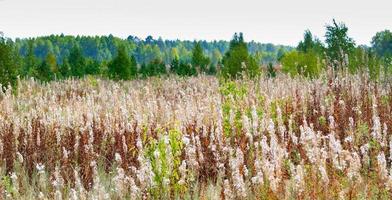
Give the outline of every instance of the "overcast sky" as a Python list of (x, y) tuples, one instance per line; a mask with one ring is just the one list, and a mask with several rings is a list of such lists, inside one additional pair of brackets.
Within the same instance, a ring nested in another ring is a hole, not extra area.
[(156, 38), (160, 36), (164, 39), (202, 39), (209, 40), (220, 39), (229, 40), (235, 32), (244, 32), (245, 40), (253, 40), (261, 42), (270, 42), (276, 44), (295, 45), (301, 40), (305, 29), (309, 29), (324, 41), (325, 25), (332, 22), (332, 18), (345, 22), (349, 29), (349, 34), (353, 37), (357, 44), (369, 44), (375, 33), (385, 29), (392, 29), (392, 0), (386, 0), (267, 0), (162, 0), (22, 0), (0, 0), (0, 30), (8, 37), (28, 37), (62, 33), (76, 35), (106, 35), (111, 33), (116, 36), (125, 38), (129, 35), (135, 35), (144, 39), (149, 34)]

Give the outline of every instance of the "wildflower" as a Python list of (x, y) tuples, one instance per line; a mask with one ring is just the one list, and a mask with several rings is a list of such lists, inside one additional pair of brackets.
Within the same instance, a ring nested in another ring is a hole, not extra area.
[(16, 152), (16, 156), (19, 163), (23, 163), (23, 159), (24, 160), (22, 155), (18, 152)]
[(73, 200), (78, 200), (79, 199), (78, 196), (77, 191), (73, 188), (71, 188), (70, 191), (70, 199)]
[(319, 170), (321, 175), (321, 178), (324, 184), (328, 184), (329, 180), (328, 175), (324, 166), (319, 166)]
[(387, 165), (384, 152), (382, 151), (377, 157), (377, 159), (379, 170), (380, 175), (382, 179), (388, 179), (388, 176)]
[(228, 179), (226, 179), (225, 178), (224, 182), (223, 186), (224, 184), (223, 190), (224, 188), (224, 194), (225, 198), (230, 199), (234, 199), (234, 195), (231, 189), (231, 187), (230, 183)]
[(37, 165), (36, 163), (36, 168), (39, 174), (44, 173), (45, 165), (41, 164), (43, 163), (38, 163)]
[(295, 177), (294, 175), (295, 186), (296, 190), (300, 193), (302, 193), (304, 191), (305, 187), (304, 177), (305, 175), (302, 165), (297, 165), (296, 170)]
[(115, 153), (115, 161), (118, 163), (122, 163), (122, 159), (120, 154), (119, 153)]

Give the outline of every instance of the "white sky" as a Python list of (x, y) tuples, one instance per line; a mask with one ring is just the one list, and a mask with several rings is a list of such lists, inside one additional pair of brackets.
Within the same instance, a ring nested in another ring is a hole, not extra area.
[(125, 38), (129, 35), (135, 35), (144, 39), (149, 34), (156, 38), (161, 35), (163, 39), (203, 39), (210, 40), (219, 39), (230, 40), (234, 32), (243, 32), (246, 40), (252, 40), (277, 44), (296, 45), (301, 39), (305, 29), (309, 29), (324, 41), (325, 25), (332, 22), (332, 18), (345, 22), (349, 29), (349, 34), (359, 44), (369, 44), (375, 33), (385, 29), (392, 29), (392, 0), (386, 0), (266, 0), (153, 0), (16, 0), (0, 0), (0, 29), (9, 37), (28, 37), (62, 33), (76, 35), (106, 35), (111, 33), (116, 36)]

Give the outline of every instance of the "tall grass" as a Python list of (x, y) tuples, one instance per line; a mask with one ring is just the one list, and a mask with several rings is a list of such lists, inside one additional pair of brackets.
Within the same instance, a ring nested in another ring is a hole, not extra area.
[(187, 79), (171, 78), (115, 82), (91, 78), (80, 80), (67, 80), (42, 84), (32, 80), (21, 81), (16, 92), (8, 90), (0, 94), (0, 172), (2, 177), (0, 187), (2, 197), (6, 199), (322, 199), (390, 199), (392, 195), (392, 114), (392, 90), (390, 85), (371, 81), (365, 76), (354, 75), (324, 76), (313, 80), (280, 76), (274, 79), (267, 79), (232, 81), (220, 81), (214, 77), (202, 76)]

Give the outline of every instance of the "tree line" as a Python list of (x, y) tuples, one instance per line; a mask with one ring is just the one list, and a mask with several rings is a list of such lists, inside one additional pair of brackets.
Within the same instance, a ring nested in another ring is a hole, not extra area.
[(14, 85), (18, 77), (32, 77), (44, 81), (56, 80), (71, 77), (82, 77), (86, 75), (99, 75), (118, 80), (125, 80), (163, 75), (171, 73), (181, 76), (190, 76), (202, 73), (213, 75), (217, 73), (226, 78), (237, 78), (246, 74), (250, 77), (255, 77), (261, 74), (260, 65), (268, 65), (267, 75), (273, 78), (276, 74), (275, 63), (281, 64), (282, 71), (293, 76), (302, 75), (312, 78), (317, 76), (326, 68), (331, 67), (337, 70), (343, 68), (352, 73), (363, 72), (368, 72), (372, 78), (377, 79), (382, 74), (390, 74), (392, 57), (392, 33), (388, 30), (376, 33), (372, 40), (371, 47), (356, 45), (354, 39), (348, 36), (348, 27), (343, 23), (337, 23), (334, 19), (332, 23), (326, 26), (325, 41), (323, 42), (312, 34), (309, 30), (305, 31), (303, 40), (294, 48), (277, 45), (257, 43), (253, 41), (246, 43), (242, 33), (235, 33), (231, 42), (221, 41), (187, 41), (154, 39), (150, 36), (143, 40), (130, 35), (127, 39), (121, 39), (111, 35), (98, 37), (53, 35), (44, 37), (11, 40), (1, 35), (0, 40), (0, 83), (4, 86), (9, 84)]
[(305, 31), (303, 40), (298, 45), (295, 50), (286, 53), (285, 55), (278, 59), (283, 68), (283, 71), (293, 76), (302, 75), (309, 77), (318, 77), (322, 71), (330, 67), (336, 70), (346, 70), (351, 73), (368, 73), (372, 79), (379, 79), (383, 73), (388, 78), (392, 72), (392, 34), (388, 29), (377, 33), (372, 39), (370, 47), (362, 45), (357, 46), (353, 38), (348, 35), (348, 27), (343, 23), (339, 23), (333, 20), (332, 23), (326, 26), (325, 41), (324, 43), (316, 37), (308, 30)]
[[(61, 79), (71, 77), (81, 77), (85, 75), (101, 75), (119, 79), (128, 79), (138, 77), (146, 77), (169, 73), (174, 73), (183, 76), (194, 75), (200, 73), (215, 74), (219, 65), (222, 65), (222, 57), (229, 47), (230, 43), (226, 41), (188, 41), (155, 39), (151, 36), (146, 37), (144, 40), (134, 36), (130, 36), (126, 39), (117, 38), (112, 35), (106, 36), (67, 36), (63, 35), (53, 35), (33, 38), (17, 39), (13, 40), (1, 36), (1, 46), (8, 54), (12, 54), (12, 58), (6, 62), (12, 62), (12, 72), (20, 77), (32, 77), (44, 81), (48, 81)], [(291, 47), (279, 45), (267, 44), (263, 44), (252, 41), (247, 43), (250, 53), (254, 55), (259, 65), (260, 64), (277, 61), (278, 56), (284, 52), (292, 49)], [(1, 83), (4, 85), (11, 81), (4, 79)], [(116, 66), (119, 64), (129, 67)], [(122, 71), (121, 68), (128, 68)]]

